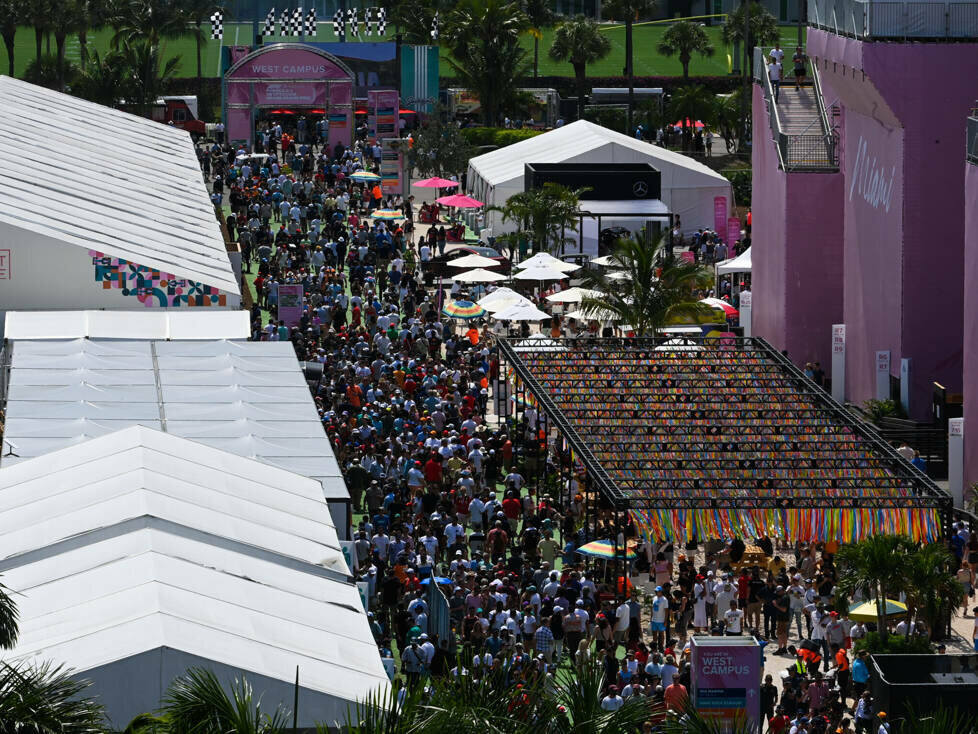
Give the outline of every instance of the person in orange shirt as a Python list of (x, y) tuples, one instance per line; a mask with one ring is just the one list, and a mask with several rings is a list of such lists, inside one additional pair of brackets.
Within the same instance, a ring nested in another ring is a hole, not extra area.
[(347, 389), (347, 397), (351, 405), (356, 408), (360, 408), (362, 404), (362, 398), (363, 394), (360, 386), (352, 382)]
[(849, 694), (851, 676), (850, 665), (846, 650), (836, 643), (832, 643), (831, 648), (835, 659), (836, 679), (841, 694), (841, 698), (844, 704)]
[(371, 210), (379, 208), (381, 201), (383, 197), (381, 186), (379, 184), (375, 184), (371, 190)]
[(665, 689), (663, 699), (669, 711), (683, 711), (688, 700), (688, 693), (686, 687), (681, 684), (675, 680)]
[(472, 327), (466, 332), (466, 336), (470, 341), (473, 346), (477, 345), (479, 342), (479, 332), (477, 328)]

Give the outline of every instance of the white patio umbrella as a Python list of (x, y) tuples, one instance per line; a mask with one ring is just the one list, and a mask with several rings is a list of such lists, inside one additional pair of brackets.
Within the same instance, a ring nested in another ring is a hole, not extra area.
[(599, 291), (578, 287), (573, 287), (548, 296), (545, 299), (554, 303), (578, 303), (582, 301), (587, 297), (598, 297), (603, 294)]
[(462, 257), (448, 261), (447, 265), (454, 267), (465, 268), (485, 268), (500, 265), (499, 261), (476, 254), (469, 254)]
[(580, 266), (571, 263), (565, 262), (545, 252), (540, 252), (514, 266), (518, 269), (524, 269), (536, 267), (552, 267), (566, 273), (578, 270)]
[(599, 308), (597, 311), (585, 313), (583, 310), (576, 310), (566, 314), (564, 318), (579, 320), (611, 321), (615, 321), (619, 320), (619, 316), (613, 312)]
[(626, 271), (615, 271), (605, 276), (610, 280), (617, 280), (622, 281), (627, 280), (631, 280), (632, 278), (630, 273)]
[(479, 282), (483, 283), (503, 281), (508, 277), (498, 272), (488, 270), (481, 268), (470, 270), (450, 276), (453, 281), (466, 282)]
[(491, 313), (505, 309), (513, 305), (522, 303), (533, 304), (530, 300), (509, 288), (505, 287), (501, 287), (481, 298), (477, 303)]
[(553, 280), (560, 280), (566, 278), (566, 273), (553, 267), (535, 266), (517, 272), (513, 277), (520, 280), (540, 281)]
[(550, 318), (550, 315), (534, 306), (533, 304), (528, 302), (524, 304), (517, 304), (492, 314), (492, 318), (503, 321), (538, 321)]
[(591, 259), (590, 263), (601, 266), (607, 266), (616, 265), (617, 261), (610, 254), (605, 256), (597, 257)]

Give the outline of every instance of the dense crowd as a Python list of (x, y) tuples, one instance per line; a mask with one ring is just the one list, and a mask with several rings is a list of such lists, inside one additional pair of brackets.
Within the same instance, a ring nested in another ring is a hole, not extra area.
[[(602, 707), (612, 711), (633, 697), (647, 698), (652, 727), (668, 708), (682, 708), (690, 690), (689, 635), (694, 632), (721, 635), (753, 634), (785, 659), (783, 680), (762, 685), (762, 705), (771, 730), (804, 733), (863, 731), (882, 718), (865, 695), (866, 662), (847, 653), (866, 628), (833, 611), (835, 546), (802, 545), (777, 553), (770, 540), (758, 539), (764, 562), (742, 563), (746, 548), (740, 539), (705, 547), (642, 542), (631, 523), (619, 529), (608, 507), (585, 504), (580, 467), (569, 452), (550, 443), (536, 408), (528, 407), (516, 418), (498, 419), (491, 409), (490, 390), (500, 368), (488, 327), (461, 326), (441, 316), (442, 289), (426, 284), (424, 266), (415, 254), (413, 201), (383, 197), (379, 188), (354, 177), (376, 165), (367, 145), (328, 147), (299, 142), (273, 127), (264, 135), (262, 157), (221, 144), (200, 149), (202, 166), (212, 183), (216, 205), (229, 208), (226, 226), (239, 243), (258, 298), (252, 309), (254, 339), (291, 341), (300, 360), (322, 366), (311, 383), (317, 408), (347, 482), (357, 517), (353, 534), (358, 577), (369, 582), (372, 629), (383, 656), (399, 658), (399, 678), (409, 686), (429, 677), (466, 675), (510, 685), (552, 674), (558, 665), (591, 660), (605, 670)], [(640, 542), (636, 561), (594, 561), (575, 551), (590, 539)], [(429, 623), (427, 583), (439, 583), (448, 599), (452, 633), (440, 639)], [(292, 327), (277, 317), (279, 285), (295, 283), (305, 287), (301, 321)], [(701, 231), (694, 238), (696, 254), (715, 258), (718, 237)], [(404, 216), (394, 224), (368, 216), (377, 207), (400, 207)]]

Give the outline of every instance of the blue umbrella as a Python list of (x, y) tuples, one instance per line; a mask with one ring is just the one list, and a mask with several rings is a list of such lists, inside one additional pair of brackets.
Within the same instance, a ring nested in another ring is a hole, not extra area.
[[(436, 582), (441, 585), (451, 585), (455, 582), (453, 580), (447, 577), (434, 577)], [(430, 577), (424, 579), (419, 582), (423, 585), (426, 585), (430, 583), (431, 579)]]

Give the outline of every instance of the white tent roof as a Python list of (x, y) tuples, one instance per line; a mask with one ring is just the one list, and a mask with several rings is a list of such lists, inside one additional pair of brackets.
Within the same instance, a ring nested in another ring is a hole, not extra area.
[[(672, 213), (680, 215), (685, 229), (713, 225), (713, 196), (725, 196), (731, 205), (731, 186), (728, 180), (710, 168), (685, 155), (638, 140), (587, 121), (578, 121), (542, 134), (470, 159), (466, 186), (473, 195), (491, 205), (502, 206), (508, 198), (524, 188), (524, 168), (526, 163), (649, 163), (661, 173), (661, 199)], [(490, 213), (494, 235), (504, 231), (499, 214)], [(586, 200), (582, 208), (592, 203)]]
[(16, 594), (21, 616), (20, 639), (9, 657), (58, 660), (82, 673), (159, 649), (177, 650), (228, 667), (291, 683), (299, 664), (303, 688), (350, 702), (388, 683), (355, 586), (345, 580), (348, 571), (317, 482), (157, 431), (134, 427), (0, 470), (0, 574)]
[(751, 248), (749, 248), (736, 257), (722, 262), (717, 265), (717, 274), (724, 274), (738, 272), (751, 272), (752, 265), (751, 258)]
[(182, 340), (247, 339), (250, 335), (249, 313), (243, 310), (203, 311), (142, 309), (113, 311), (95, 310), (69, 311), (10, 311), (5, 314), (4, 338), (17, 340), (36, 339), (73, 339), (77, 338)]
[(0, 465), (6, 466), (133, 425), (143, 425), (319, 480), (327, 500), (348, 501), (348, 492), (292, 348), (289, 342), (108, 340), (94, 339), (8, 341), (10, 366), (4, 439), (6, 447)]
[(14, 241), (23, 229), (61, 242), (104, 253), (238, 295), (239, 291), (188, 132), (4, 76), (0, 76), (0, 154), (6, 163), (0, 170), (0, 240)]

